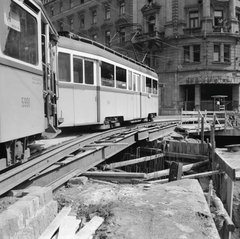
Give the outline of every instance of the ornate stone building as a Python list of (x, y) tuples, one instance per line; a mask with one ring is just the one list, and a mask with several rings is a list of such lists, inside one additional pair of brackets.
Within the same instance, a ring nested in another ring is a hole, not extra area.
[(159, 114), (178, 114), (181, 109), (190, 110), (215, 110), (217, 106), (213, 96), (220, 95), (225, 99), (224, 105), (227, 110), (239, 110), (240, 100), (240, 36), (239, 31), (240, 9), (240, 0), (234, 0), (124, 0), (44, 0), (45, 7), (58, 31), (71, 31), (82, 36), (90, 38), (108, 46), (122, 53), (142, 61), (156, 69), (159, 76)]

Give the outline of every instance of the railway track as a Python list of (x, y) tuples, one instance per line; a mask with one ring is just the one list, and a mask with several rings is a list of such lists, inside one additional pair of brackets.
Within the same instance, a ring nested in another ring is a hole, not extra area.
[(100, 163), (141, 140), (145, 140), (152, 141), (171, 133), (177, 125), (178, 120), (174, 120), (172, 121), (164, 121), (147, 123), (115, 129), (109, 131), (82, 136), (68, 141), (47, 149), (31, 160), (22, 164), (15, 168), (0, 175), (0, 195), (2, 195), (8, 191), (21, 185), (21, 187), (26, 187), (35, 185), (40, 186), (51, 186), (53, 190), (60, 186), (69, 180), (69, 179), (86, 171), (90, 168)]

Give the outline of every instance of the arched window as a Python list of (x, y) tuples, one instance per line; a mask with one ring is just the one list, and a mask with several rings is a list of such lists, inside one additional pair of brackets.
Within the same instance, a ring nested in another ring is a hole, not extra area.
[(155, 17), (154, 16), (150, 16), (148, 19), (148, 26), (149, 30), (148, 28), (149, 32), (153, 32), (155, 29)]

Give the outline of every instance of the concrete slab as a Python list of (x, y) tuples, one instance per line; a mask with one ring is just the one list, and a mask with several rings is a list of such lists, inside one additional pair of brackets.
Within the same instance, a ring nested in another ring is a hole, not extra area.
[(226, 148), (216, 148), (215, 153), (216, 151), (216, 159), (219, 164), (220, 164), (220, 168), (225, 171), (228, 175), (233, 181), (238, 180), (240, 180), (240, 151), (236, 152), (228, 151), (228, 149)]
[[(138, 239), (144, 239), (148, 238), (155, 239), (208, 239), (218, 239), (220, 238), (202, 190), (198, 180), (192, 179), (187, 179), (183, 180), (175, 181), (165, 184), (147, 186), (142, 184), (136, 185), (110, 185), (93, 183), (85, 190), (77, 194), (76, 200), (80, 200), (82, 204), (90, 208), (101, 208), (101, 205), (107, 205), (111, 210), (111, 217), (107, 219), (108, 223), (103, 225), (100, 229), (102, 233), (106, 232), (109, 239), (125, 238)], [(64, 193), (70, 195), (69, 190), (74, 190), (65, 188)]]

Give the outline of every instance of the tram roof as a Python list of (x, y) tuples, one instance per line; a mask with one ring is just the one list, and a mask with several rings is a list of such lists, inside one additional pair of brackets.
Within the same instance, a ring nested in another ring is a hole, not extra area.
[[(64, 43), (63, 42), (65, 40), (61, 40), (62, 39), (66, 38), (67, 39), (71, 39), (92, 45), (106, 51), (106, 53), (115, 55), (132, 63), (144, 68), (149, 71), (151, 71), (151, 74), (155, 73), (157, 75), (154, 69), (142, 63), (124, 55), (110, 48), (109, 48), (102, 44), (87, 38), (81, 37), (73, 33), (66, 31), (62, 31), (64, 32), (58, 32), (59, 35), (62, 36), (60, 39), (60, 47), (61, 45), (61, 41), (64, 48), (65, 47), (66, 47)], [(97, 56), (98, 55), (96, 51), (94, 52)], [(82, 51), (86, 51), (85, 47)], [(73, 45), (70, 46), (73, 47)]]

